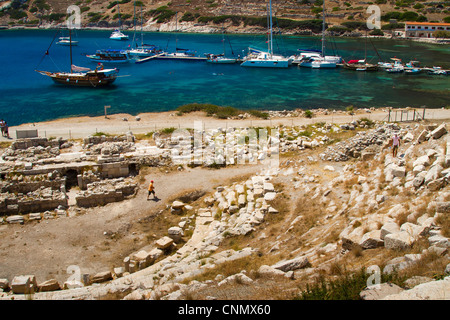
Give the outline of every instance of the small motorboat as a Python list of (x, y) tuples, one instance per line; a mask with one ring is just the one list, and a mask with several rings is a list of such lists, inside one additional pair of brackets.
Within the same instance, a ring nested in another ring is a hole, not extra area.
[(70, 37), (60, 37), (58, 42), (56, 44), (60, 45), (69, 46), (71, 45), (74, 46), (78, 45), (78, 41), (71, 40)]

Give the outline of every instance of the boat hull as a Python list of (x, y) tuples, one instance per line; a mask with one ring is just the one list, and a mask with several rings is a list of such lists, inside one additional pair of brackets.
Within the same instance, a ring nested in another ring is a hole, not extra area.
[(155, 57), (155, 59), (164, 60), (169, 60), (186, 61), (206, 61), (207, 59), (202, 57), (188, 56), (181, 56), (165, 55), (162, 55)]
[(73, 42), (67, 41), (58, 41), (57, 44), (60, 45), (64, 46), (68, 46), (73, 45), (71, 46), (76, 46), (78, 45), (78, 41), (71, 41)]
[(237, 60), (235, 59), (208, 59), (207, 61), (208, 63), (217, 64), (233, 64), (237, 62)]
[(335, 68), (337, 67), (336, 63), (328, 62), (302, 62), (299, 64), (301, 68), (302, 67), (317, 69), (330, 69)]
[(92, 61), (100, 63), (128, 63), (129, 61), (129, 59), (109, 59), (101, 58), (97, 56), (88, 56), (90, 55), (86, 56)]
[(287, 60), (246, 60), (240, 65), (243, 67), (250, 67), (269, 68), (288, 68), (289, 66), (289, 61)]
[(354, 64), (344, 63), (344, 68), (347, 69), (357, 71), (378, 71), (378, 67), (377, 65), (365, 64)]
[(103, 87), (108, 86), (115, 82), (117, 77), (117, 73), (107, 74), (100, 72), (98, 73), (92, 72), (85, 74), (56, 73), (41, 71), (37, 71), (40, 73), (51, 78), (55, 83), (67, 86), (86, 87)]
[(52, 77), (52, 79), (55, 83), (63, 85), (73, 86), (84, 87), (101, 87), (108, 86), (115, 82), (116, 79), (105, 79), (101, 80), (97, 79), (80, 79), (66, 78)]

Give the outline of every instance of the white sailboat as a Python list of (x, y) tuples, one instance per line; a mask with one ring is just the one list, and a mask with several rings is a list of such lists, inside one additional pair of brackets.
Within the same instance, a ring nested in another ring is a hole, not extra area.
[(222, 37), (223, 49), (223, 53), (221, 54), (205, 54), (208, 63), (219, 64), (233, 64), (237, 62), (237, 59), (235, 58), (226, 57), (225, 54), (225, 42), (224, 29), (222, 26)]
[(119, 24), (119, 28), (114, 30), (111, 35), (110, 38), (112, 40), (120, 40), (118, 41), (124, 40), (128, 40), (129, 36), (124, 34), (121, 30), (120, 10), (119, 5), (118, 4), (117, 6), (118, 6)]
[(136, 40), (136, 16), (135, 3), (134, 6), (134, 33), (132, 45), (128, 47), (130, 47), (131, 48), (127, 50), (127, 52), (130, 57), (137, 58), (137, 59), (151, 57), (162, 53), (162, 52), (159, 48), (154, 45), (152, 45), (144, 44), (143, 35), (143, 24), (142, 9), (142, 5), (141, 8), (141, 13), (140, 11), (141, 19), (141, 44), (139, 47)]
[(321, 39), (322, 44), (321, 53), (302, 53), (300, 56), (299, 64), (301, 67), (316, 68), (336, 68), (337, 64), (341, 63), (341, 57), (337, 56), (324, 56), (325, 48), (325, 2), (323, 1), (323, 12), (322, 35), (322, 41)]
[(241, 66), (246, 67), (255, 67), (278, 68), (287, 68), (291, 64), (292, 60), (283, 56), (273, 54), (273, 36), (272, 13), (272, 1), (270, 0), (269, 3), (269, 8), (268, 12), (269, 18), (268, 46), (267, 52), (255, 49), (249, 48), (249, 53), (243, 60)]

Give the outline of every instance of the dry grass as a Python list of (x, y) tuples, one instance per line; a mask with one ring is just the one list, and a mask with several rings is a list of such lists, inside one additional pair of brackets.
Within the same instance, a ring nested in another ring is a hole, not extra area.
[(450, 236), (450, 215), (448, 214), (439, 214), (437, 217), (436, 221), (437, 225), (441, 227), (441, 232), (443, 236), (449, 238)]

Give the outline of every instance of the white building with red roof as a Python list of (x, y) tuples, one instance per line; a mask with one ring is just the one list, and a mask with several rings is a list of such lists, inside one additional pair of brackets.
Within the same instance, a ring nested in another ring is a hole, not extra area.
[(433, 34), (437, 31), (446, 31), (450, 32), (450, 23), (442, 23), (422, 22), (405, 22), (405, 37), (431, 38), (435, 38)]

